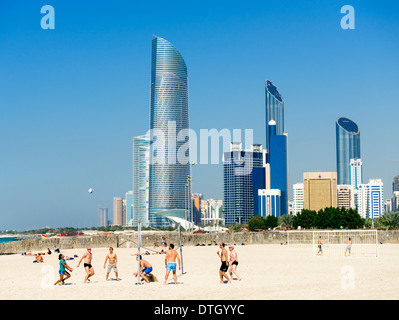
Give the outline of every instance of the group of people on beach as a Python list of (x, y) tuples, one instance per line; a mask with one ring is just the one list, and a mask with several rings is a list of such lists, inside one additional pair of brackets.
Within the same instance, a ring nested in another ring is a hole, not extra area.
[[(166, 284), (168, 278), (171, 271), (173, 272), (174, 283), (177, 284), (177, 277), (176, 272), (178, 263), (179, 271), (181, 268), (179, 254), (174, 249), (174, 245), (169, 243), (169, 249), (166, 253), (165, 258), (165, 262), (166, 272), (164, 284)], [(84, 268), (86, 272), (84, 280), (86, 284), (95, 273), (92, 263), (93, 255), (90, 246), (79, 261), (76, 267), (78, 268), (84, 259)], [(110, 247), (109, 252), (106, 256), (104, 263), (104, 270), (107, 266), (106, 281), (107, 281), (110, 273), (113, 269), (117, 281), (119, 281), (117, 262), (117, 256), (112, 247)], [(53, 285), (64, 284), (65, 280), (69, 279), (73, 270), (66, 262), (66, 258), (61, 252), (59, 255), (59, 274), (60, 278)], [(150, 283), (149, 276), (153, 269), (151, 264), (146, 260), (142, 259), (142, 255), (137, 255), (136, 260), (140, 259), (140, 277), (146, 281)], [(137, 277), (138, 273), (132, 273)]]
[[(217, 255), (220, 257), (221, 261), (221, 265), (219, 270), (220, 282), (224, 283), (223, 277), (224, 278), (226, 278), (228, 283), (231, 283), (231, 279), (233, 279), (233, 272), (237, 277), (239, 281), (241, 281), (241, 277), (239, 275), (237, 271), (238, 261), (238, 256), (233, 246), (229, 246), (230, 256), (229, 258), (228, 255), (227, 251), (225, 247), (225, 243), (220, 243), (219, 247), (221, 250), (221, 252), (217, 251)], [(226, 273), (227, 271), (230, 275), (230, 279)]]
[[(344, 255), (345, 257), (348, 253), (349, 257), (351, 255), (351, 251), (352, 243), (351, 239), (349, 236), (347, 243), (346, 241), (346, 246)], [(322, 241), (322, 237), (320, 236), (318, 240), (318, 250), (317, 254), (318, 256), (323, 255), (322, 245), (323, 245)]]

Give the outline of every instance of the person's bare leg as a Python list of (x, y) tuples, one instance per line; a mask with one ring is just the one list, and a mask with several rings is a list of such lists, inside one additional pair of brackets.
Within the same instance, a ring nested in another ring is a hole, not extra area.
[(175, 284), (177, 284), (177, 278), (176, 271), (173, 271), (173, 276)]
[(167, 281), (167, 280), (169, 276), (170, 271), (166, 271), (165, 279), (164, 284), (165, 286)]

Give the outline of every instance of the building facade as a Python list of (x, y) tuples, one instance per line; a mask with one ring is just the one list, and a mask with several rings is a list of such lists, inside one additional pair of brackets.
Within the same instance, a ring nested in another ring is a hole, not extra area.
[(123, 202), (124, 199), (121, 197), (114, 197), (113, 200), (113, 225), (123, 225)]
[(270, 146), (269, 145), (269, 134), (268, 125), (271, 120), (274, 120), (276, 125), (276, 130), (275, 135), (281, 135), (285, 132), (284, 117), (284, 102), (283, 98), (278, 89), (270, 80), (266, 80), (265, 85), (265, 100), (266, 120), (265, 125), (266, 123), (266, 149), (269, 153)]
[(340, 208), (350, 209), (354, 209), (356, 208), (355, 203), (355, 190), (352, 185), (338, 185), (337, 188), (337, 207)]
[(356, 194), (356, 208), (360, 216), (364, 218), (370, 218), (375, 219), (381, 216), (385, 213), (384, 200), (384, 196), (383, 183), (381, 179), (370, 179), (368, 183), (359, 185), (358, 190)]
[(363, 174), (362, 163), (361, 159), (350, 159), (350, 186), (351, 184), (354, 190), (358, 189), (358, 186), (363, 183)]
[(133, 137), (133, 180), (132, 201), (131, 205), (132, 213), (132, 225), (137, 227), (139, 219), (143, 226), (149, 227), (149, 134)]
[(337, 174), (337, 183), (340, 185), (347, 184), (345, 185), (351, 184), (351, 172), (350, 159), (361, 159), (360, 146), (360, 131), (358, 125), (350, 119), (343, 117), (339, 117), (336, 121), (336, 152)]
[(302, 212), (302, 210), (304, 207), (304, 184), (302, 183), (297, 183), (293, 185), (293, 199), (292, 210), (292, 214), (295, 215)]
[(98, 210), (98, 227), (104, 227), (108, 226), (108, 208), (106, 207), (99, 207)]
[(272, 216), (277, 217), (281, 216), (281, 190), (277, 189), (261, 189), (259, 190), (258, 191), (258, 204), (259, 208), (258, 210), (260, 214), (258, 214), (262, 217)]
[[(151, 89), (150, 112), (150, 159), (149, 182), (149, 221), (151, 225), (166, 226), (170, 223), (166, 218), (159, 215), (172, 211), (185, 210), (185, 185), (190, 172), (189, 149), (186, 153), (187, 159), (179, 159), (178, 151), (187, 141), (180, 141), (175, 138), (185, 130), (188, 138), (189, 121), (188, 110), (188, 94), (187, 67), (181, 54), (169, 41), (156, 36), (152, 41)], [(187, 160), (185, 164), (183, 160)]]
[(303, 176), (304, 178), (304, 209), (311, 210), (319, 211), (320, 209), (324, 209), (328, 207), (337, 207), (337, 174), (334, 172), (305, 172)]
[(223, 201), (225, 224), (227, 225), (237, 223), (247, 223), (254, 214), (254, 192), (252, 176), (253, 168), (263, 168), (263, 152), (261, 147), (253, 145), (250, 150), (243, 150), (240, 142), (239, 144), (231, 143), (231, 152), (223, 152), (223, 161), (224, 197)]

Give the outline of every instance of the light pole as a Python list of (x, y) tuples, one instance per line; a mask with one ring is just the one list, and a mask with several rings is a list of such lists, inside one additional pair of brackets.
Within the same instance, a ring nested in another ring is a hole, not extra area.
[[(192, 167), (196, 164), (193, 160), (190, 164), (190, 170), (191, 176), (190, 183), (191, 181), (190, 190), (190, 195), (191, 211), (191, 226), (193, 226), (194, 225), (193, 214), (192, 191), (192, 179), (193, 181)], [(192, 233), (194, 230), (194, 228), (192, 228)]]

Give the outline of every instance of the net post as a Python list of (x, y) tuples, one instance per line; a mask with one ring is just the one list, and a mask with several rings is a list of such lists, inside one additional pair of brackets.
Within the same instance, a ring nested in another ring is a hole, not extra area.
[(141, 261), (140, 256), (141, 238), (141, 221), (139, 218), (138, 223), (138, 249), (137, 253), (138, 261), (138, 268), (137, 281), (137, 285), (139, 285), (141, 280), (140, 279), (140, 263)]
[(183, 261), (182, 242), (181, 244), (181, 224), (179, 223), (178, 227), (179, 239), (180, 255), (181, 264), (182, 274), (184, 274)]
[(315, 256), (315, 240), (314, 242), (315, 238), (315, 231), (313, 231), (312, 234), (313, 239), (312, 242), (313, 246), (312, 244), (312, 248), (313, 250), (312, 255)]
[(376, 234), (376, 257), (378, 257), (378, 230), (375, 230)]

